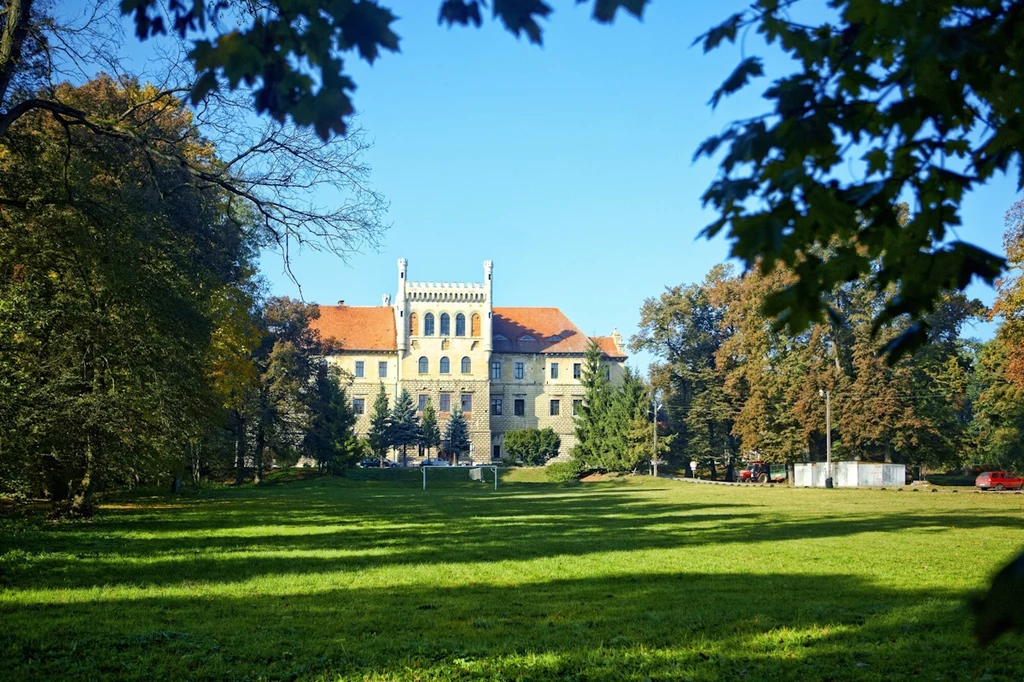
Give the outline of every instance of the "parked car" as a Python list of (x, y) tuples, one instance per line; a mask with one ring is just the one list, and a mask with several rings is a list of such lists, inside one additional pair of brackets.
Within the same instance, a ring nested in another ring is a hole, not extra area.
[(382, 464), (381, 460), (373, 458), (367, 458), (360, 461), (358, 466), (362, 468), (393, 468), (401, 466), (396, 462), (385, 459)]
[(425, 459), (420, 462), (420, 467), (431, 466), (439, 466), (444, 467), (451, 466), (449, 462), (441, 459)]
[(1024, 488), (1024, 479), (1006, 471), (993, 471), (980, 474), (976, 479), (975, 485), (982, 490), (993, 490), (997, 491), (1006, 490), (1019, 490)]

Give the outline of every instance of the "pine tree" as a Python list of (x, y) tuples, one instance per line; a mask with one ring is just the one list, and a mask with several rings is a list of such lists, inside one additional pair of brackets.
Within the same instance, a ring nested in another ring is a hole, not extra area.
[(373, 404), (370, 420), (370, 428), (367, 436), (367, 440), (374, 457), (380, 460), (382, 465), (390, 446), (388, 438), (388, 428), (390, 416), (387, 394), (382, 382)]
[(421, 430), (419, 422), (416, 416), (415, 408), (411, 397), (406, 388), (402, 390), (391, 412), (386, 431), (388, 444), (393, 447), (401, 448), (402, 466), (406, 464), (408, 446), (419, 444), (421, 437)]
[(314, 459), (321, 472), (337, 473), (343, 469), (356, 450), (354, 432), (355, 416), (348, 402), (344, 388), (339, 383), (337, 369), (321, 361), (315, 371), (314, 381), (307, 401), (307, 408), (309, 412), (309, 427), (303, 438), (302, 449), (304, 454)]
[(421, 420), (421, 443), (426, 448), (428, 458), (430, 455), (430, 450), (437, 447), (441, 441), (441, 436), (440, 429), (438, 425), (436, 412), (429, 398), (428, 397)]
[(653, 450), (653, 438), (648, 396), (650, 392), (645, 382), (636, 374), (627, 368), (622, 384), (613, 393), (609, 412), (607, 446), (602, 464), (604, 468), (616, 471), (635, 471), (642, 461), (650, 460)]
[(460, 408), (458, 406), (451, 412), (451, 416), (447, 424), (444, 439), (444, 443), (445, 451), (453, 456), (453, 460), (457, 461), (460, 455), (469, 451), (470, 444), (467, 424)]
[(583, 402), (575, 419), (575, 427), (577, 443), (571, 456), (588, 467), (602, 467), (606, 452), (608, 433), (608, 424), (612, 393), (609, 381), (605, 374), (601, 363), (602, 351), (596, 342), (591, 341), (585, 354), (581, 380), (585, 392)]

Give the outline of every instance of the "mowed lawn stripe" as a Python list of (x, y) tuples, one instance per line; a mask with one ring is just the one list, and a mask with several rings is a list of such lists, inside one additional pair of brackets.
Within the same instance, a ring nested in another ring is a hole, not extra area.
[(781, 679), (978, 679), (1012, 679), (1024, 666), (1021, 638), (1006, 637), (984, 653), (971, 640), (963, 598), (1024, 544), (1024, 496), (704, 486), (639, 478), (572, 487), (509, 481), (496, 491), (455, 484), (430, 488), (325, 479), (252, 489), (211, 489), (192, 499), (122, 498), (104, 508), (93, 522), (66, 524), (6, 520), (0, 547), (0, 652), (12, 679), (70, 678), (167, 679)]

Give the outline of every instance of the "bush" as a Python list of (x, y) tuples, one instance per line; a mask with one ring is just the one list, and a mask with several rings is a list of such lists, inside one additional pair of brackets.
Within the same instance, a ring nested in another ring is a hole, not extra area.
[(580, 460), (572, 460), (568, 462), (559, 462), (551, 464), (546, 467), (547, 476), (550, 481), (562, 483), (566, 482), (577, 481), (586, 469)]
[(558, 455), (561, 443), (558, 435), (550, 428), (539, 430), (535, 428), (507, 432), (504, 441), (505, 457), (503, 461), (506, 465), (523, 464), (530, 466), (539, 466)]

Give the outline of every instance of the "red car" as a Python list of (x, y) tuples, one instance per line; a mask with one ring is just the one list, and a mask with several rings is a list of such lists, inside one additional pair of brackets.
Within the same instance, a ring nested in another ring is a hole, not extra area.
[(985, 472), (979, 475), (976, 479), (976, 486), (982, 490), (986, 490), (990, 489), (998, 491), (1005, 490), (1019, 490), (1024, 488), (1024, 478), (1019, 477), (1009, 472), (1001, 471), (996, 471), (992, 472)]

